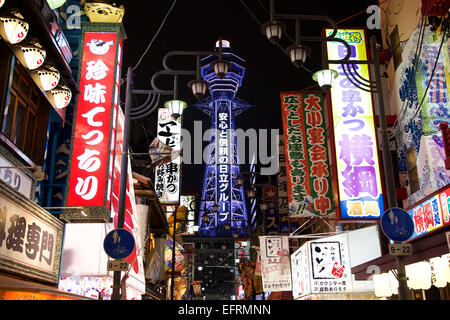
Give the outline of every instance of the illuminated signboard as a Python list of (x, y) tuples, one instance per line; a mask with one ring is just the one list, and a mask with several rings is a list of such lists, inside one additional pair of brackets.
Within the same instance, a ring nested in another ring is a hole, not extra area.
[[(180, 195), (181, 157), (178, 157), (172, 161), (156, 167), (155, 174), (155, 189), (157, 197), (162, 204), (178, 204), (180, 201)], [(158, 108), (158, 125), (157, 138), (175, 151), (181, 151), (181, 117), (175, 120), (170, 114), (167, 108)]]
[(70, 176), (66, 206), (73, 207), (101, 207), (100, 211), (109, 213), (108, 189), (111, 183), (110, 167), (112, 159), (111, 155), (114, 136), (114, 124), (116, 120), (118, 101), (118, 90), (120, 74), (120, 37), (118, 32), (93, 32), (85, 31), (83, 35), (83, 53), (81, 58), (80, 79), (79, 87), (81, 92), (78, 99), (72, 143)]
[(16, 192), (11, 188), (0, 182), (0, 270), (5, 270), (11, 272), (20, 274), (25, 277), (37, 278), (44, 281), (55, 283), (57, 282), (61, 258), (61, 252), (63, 232), (64, 226), (62, 222), (27, 198)]
[[(342, 65), (332, 64), (328, 66), (339, 73), (331, 90), (332, 112), (336, 156), (335, 160), (339, 190), (340, 208), (340, 218), (345, 219), (379, 219), (384, 211), (382, 188), (380, 176), (379, 163), (371, 93), (357, 88), (346, 78)], [(367, 60), (365, 34), (363, 29), (339, 30), (335, 37), (345, 40), (350, 46), (352, 51), (350, 60)], [(344, 58), (347, 53), (346, 47), (338, 42), (327, 42), (328, 59), (337, 60)], [(365, 79), (369, 79), (369, 69), (367, 64), (360, 64), (355, 66), (359, 74)], [(330, 35), (333, 29), (326, 29), (326, 36)]]
[(220, 103), (218, 105), (217, 129), (218, 131), (216, 159), (217, 157), (217, 181), (216, 179), (217, 187), (217, 202), (219, 206), (218, 215), (218, 220), (222, 223), (227, 223), (229, 218), (231, 207), (231, 170), (230, 166), (231, 144), (230, 134), (231, 124), (231, 117), (230, 110), (226, 104)]
[(408, 211), (414, 222), (414, 232), (409, 240), (413, 239), (426, 234), (444, 226), (450, 225), (449, 211), (450, 213), (450, 186), (448, 188), (409, 210)]
[(289, 215), (294, 217), (317, 216), (329, 215), (334, 212), (334, 204), (332, 190), (331, 170), (329, 165), (325, 123), (324, 102), (323, 93), (303, 93), (281, 93), (281, 100), (285, 145), (287, 182), (289, 209)]
[(194, 235), (197, 230), (198, 230), (198, 226), (195, 225), (195, 211), (190, 208), (195, 208), (195, 203), (194, 205), (195, 199), (196, 197), (192, 195), (182, 195), (180, 198), (180, 206), (185, 206), (188, 210), (187, 219), (188, 219), (186, 232), (183, 233), (183, 235)]

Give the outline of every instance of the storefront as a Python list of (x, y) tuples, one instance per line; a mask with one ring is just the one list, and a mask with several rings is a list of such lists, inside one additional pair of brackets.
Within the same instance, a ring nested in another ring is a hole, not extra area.
[[(406, 265), (407, 277), (410, 278), (408, 285), (411, 290), (411, 297), (414, 299), (427, 299), (450, 300), (449, 289), (450, 275), (450, 267), (448, 259), (450, 250), (448, 235), (450, 228), (449, 212), (450, 198), (450, 186), (446, 186), (421, 201), (407, 210), (414, 222), (414, 234), (407, 242), (412, 245), (412, 255), (405, 256), (404, 259)], [(391, 269), (396, 270), (397, 266), (395, 256), (388, 254), (383, 255), (351, 269), (357, 280), (365, 280), (371, 278), (377, 278), (375, 274), (388, 274)], [(385, 294), (380, 297), (388, 297), (391, 299), (398, 299), (397, 292), (398, 282), (390, 276), (393, 287), (391, 294)], [(434, 263), (444, 266), (443, 272), (446, 283), (435, 278), (439, 268)], [(427, 275), (423, 281), (421, 286), (415, 286), (417, 273)], [(417, 270), (417, 266), (422, 266), (424, 272), (413, 272), (413, 270)], [(432, 272), (432, 268), (437, 270)], [(385, 280), (376, 279), (381, 281)]]

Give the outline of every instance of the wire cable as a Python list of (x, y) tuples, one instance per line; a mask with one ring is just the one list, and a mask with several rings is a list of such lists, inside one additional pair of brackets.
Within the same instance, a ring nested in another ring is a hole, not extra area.
[(164, 25), (167, 18), (174, 7), (177, 0), (174, 0), (171, 6), (165, 16), (156, 33), (150, 42), (146, 49), (137, 63), (133, 68), (134, 71), (139, 65), (149, 50), (152, 44), (158, 35)]

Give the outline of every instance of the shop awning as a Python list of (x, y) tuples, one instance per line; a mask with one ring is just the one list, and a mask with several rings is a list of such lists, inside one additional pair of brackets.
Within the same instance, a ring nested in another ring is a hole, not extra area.
[[(435, 257), (440, 256), (449, 252), (447, 241), (445, 234), (450, 228), (447, 227), (434, 234), (431, 234), (422, 238), (418, 238), (410, 242), (412, 246), (413, 254), (409, 256), (405, 256), (404, 260), (406, 265), (429, 259)], [(380, 257), (359, 265), (352, 268), (352, 274), (354, 274), (356, 280), (367, 280), (373, 273), (373, 267), (376, 266), (380, 268), (380, 273), (388, 272), (391, 269), (397, 269), (397, 263), (395, 257), (389, 254), (385, 254)]]
[(49, 286), (31, 281), (27, 281), (4, 275), (0, 275), (0, 300), (91, 300), (91, 299), (59, 290), (55, 287)]

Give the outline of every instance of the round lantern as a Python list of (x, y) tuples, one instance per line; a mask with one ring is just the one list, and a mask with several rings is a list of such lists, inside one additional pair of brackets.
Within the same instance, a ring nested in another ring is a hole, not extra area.
[(60, 79), (60, 74), (58, 70), (54, 67), (50, 65), (44, 65), (42, 67), (32, 71), (31, 74), (32, 77), (35, 82), (42, 90), (47, 91), (54, 89), (58, 84)]
[(431, 267), (429, 263), (425, 261), (420, 262), (405, 266), (406, 271), (406, 275), (408, 279), (407, 282), (408, 287), (415, 290), (428, 290), (431, 286)]
[(22, 65), (29, 69), (29, 70), (33, 70), (38, 68), (42, 66), (45, 60), (46, 56), (46, 52), (42, 46), (36, 41), (28, 41), (15, 46), (13, 49), (15, 55)]
[(5, 1), (6, 0), (0, 0), (0, 8), (4, 5)]
[(60, 109), (67, 107), (71, 100), (72, 94), (71, 90), (68, 87), (61, 85), (47, 92), (47, 95), (51, 103), (55, 108)]
[(0, 15), (0, 35), (7, 43), (11, 44), (15, 44), (19, 43), (25, 39), (29, 30), (29, 24), (23, 20), (24, 18), (19, 12), (14, 10), (6, 14)]

